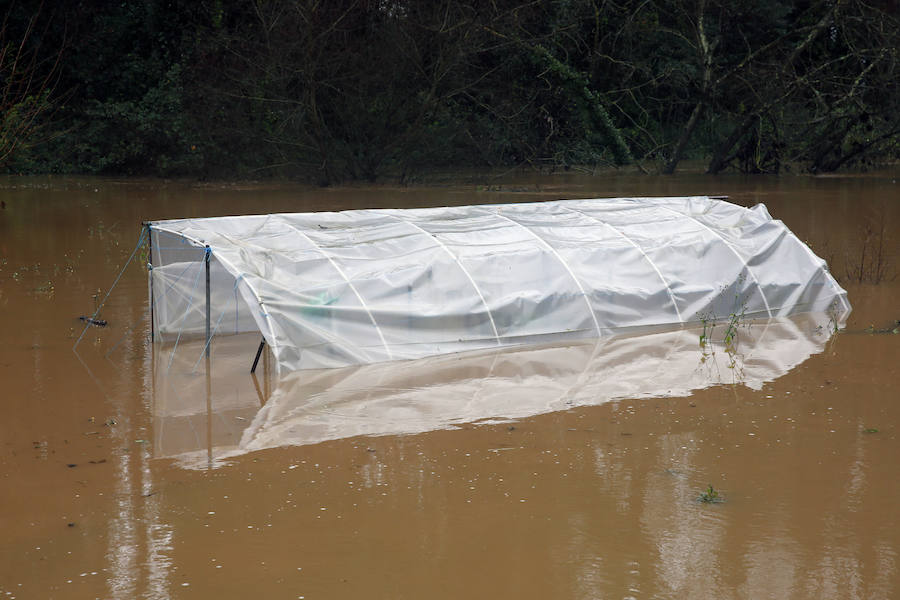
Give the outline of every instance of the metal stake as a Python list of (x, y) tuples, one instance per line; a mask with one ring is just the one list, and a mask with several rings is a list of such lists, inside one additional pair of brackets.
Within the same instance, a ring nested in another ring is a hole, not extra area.
[(150, 339), (151, 343), (155, 341), (155, 322), (154, 307), (155, 301), (154, 297), (153, 274), (152, 275), (153, 265), (152, 230), (149, 222), (145, 222), (143, 223), (147, 230), (148, 250), (148, 270), (150, 294)]
[(207, 342), (205, 352), (206, 356), (210, 357), (210, 347), (211, 343), (210, 336), (211, 330), (210, 326), (211, 312), (210, 276), (210, 257), (211, 251), (209, 245), (206, 245), (205, 258), (206, 307), (206, 338)]
[(254, 360), (251, 369), (250, 373), (255, 373), (258, 363), (266, 342), (264, 336), (260, 343)]
[(208, 469), (212, 469), (213, 459), (213, 436), (212, 413), (211, 378), (211, 361), (208, 353), (205, 362), (206, 388), (206, 414), (207, 420), (206, 424), (207, 446)]

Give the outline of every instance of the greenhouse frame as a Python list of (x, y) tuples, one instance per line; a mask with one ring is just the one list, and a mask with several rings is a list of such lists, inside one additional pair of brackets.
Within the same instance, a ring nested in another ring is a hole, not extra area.
[(348, 366), (531, 343), (555, 342), (677, 328), (739, 316), (743, 320), (818, 311), (850, 312), (847, 295), (827, 270), (827, 265), (761, 204), (748, 209), (711, 196), (591, 199), (410, 209), (371, 209), (328, 212), (232, 216), (146, 222), (150, 243), (149, 286), (153, 340), (174, 344), (184, 337), (205, 337), (207, 355), (214, 336), (259, 332), (273, 355), (277, 372)]

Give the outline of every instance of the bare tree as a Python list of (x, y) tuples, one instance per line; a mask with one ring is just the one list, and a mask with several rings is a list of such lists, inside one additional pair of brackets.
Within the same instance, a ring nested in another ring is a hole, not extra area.
[[(812, 7), (805, 19), (809, 24), (795, 31), (780, 42), (778, 51), (757, 61), (750, 76), (737, 82), (736, 89), (745, 94), (747, 110), (738, 118), (730, 133), (716, 145), (706, 172), (718, 173), (744, 155), (744, 170), (766, 170), (760, 163), (766, 153), (773, 163), (767, 169), (777, 171), (780, 165), (779, 147), (793, 148), (788, 160), (802, 162), (810, 171), (832, 171), (897, 138), (900, 132), (897, 46), (900, 41), (900, 24), (894, 16), (860, 0), (826, 0)], [(762, 130), (765, 123), (771, 124), (767, 141)], [(747, 154), (755, 154), (754, 161), (746, 161)], [(758, 150), (762, 144), (769, 149), (765, 152)]]
[(30, 147), (46, 139), (41, 134), (40, 118), (53, 111), (53, 88), (58, 76), (62, 50), (47, 55), (42, 51), (40, 41), (35, 41), (42, 11), (42, 4), (27, 21), (21, 31), (13, 33), (10, 18), (13, 6), (9, 7), (0, 26), (0, 115), (0, 168), (5, 167), (13, 158), (17, 152)]

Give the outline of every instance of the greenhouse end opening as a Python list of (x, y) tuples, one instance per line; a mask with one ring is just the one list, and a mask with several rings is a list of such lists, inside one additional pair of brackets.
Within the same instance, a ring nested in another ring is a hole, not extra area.
[[(840, 324), (851, 310), (846, 293), (828, 272), (827, 265), (761, 204), (749, 209), (709, 197), (594, 199), (413, 209), (379, 209), (168, 220), (147, 223), (150, 242), (150, 294), (153, 340), (166, 344), (193, 337), (206, 340), (205, 353), (216, 336), (259, 332), (273, 355), (277, 372), (348, 366), (531, 343), (559, 342), (628, 332), (653, 331), (739, 316), (746, 319), (819, 311), (831, 312)], [(258, 348), (247, 347), (247, 369)]]

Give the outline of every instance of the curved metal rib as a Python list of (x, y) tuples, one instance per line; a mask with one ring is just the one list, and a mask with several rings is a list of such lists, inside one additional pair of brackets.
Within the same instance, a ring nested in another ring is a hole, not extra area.
[(598, 336), (602, 335), (600, 326), (595, 313), (588, 297), (579, 279), (571, 269), (567, 263), (551, 245), (544, 239), (529, 228), (521, 223), (502, 214), (497, 210), (491, 211), (486, 211), (526, 231), (548, 250), (549, 250), (565, 269), (578, 287), (586, 304), (597, 331)]
[(286, 221), (281, 221), (282, 224), (294, 231), (308, 241), (318, 252), (323, 255), (344, 280), (348, 285), (355, 295), (368, 316), (375, 329), (386, 352), (389, 360), (393, 360), (393, 355), (375, 318), (368, 306), (355, 286), (337, 262), (326, 252), (312, 240), (309, 236)]
[(657, 207), (677, 215), (688, 218), (696, 223), (705, 229), (725, 244), (731, 251), (742, 263), (749, 274), (756, 284), (765, 307), (768, 317), (772, 317), (772, 312), (769, 304), (762, 287), (757, 277), (747, 262), (727, 240), (721, 235), (701, 221), (689, 214), (683, 213), (668, 207), (660, 204), (656, 204)]
[(432, 233), (413, 222), (405, 220), (394, 215), (379, 212), (379, 213), (396, 221), (412, 227), (423, 234), (427, 236), (433, 241), (454, 261), (464, 274), (472, 286), (484, 306), (488, 316), (497, 346), (501, 345), (498, 331), (490, 308), (477, 284), (467, 269), (462, 264), (457, 256), (440, 240)]
[(655, 264), (638, 244), (620, 230), (612, 225), (580, 210), (563, 205), (560, 206), (564, 209), (576, 213), (603, 225), (613, 231), (639, 251), (643, 257), (654, 270), (664, 285), (670, 298), (670, 300), (677, 316), (679, 323), (683, 325), (684, 321), (676, 302), (674, 295), (668, 282)]

